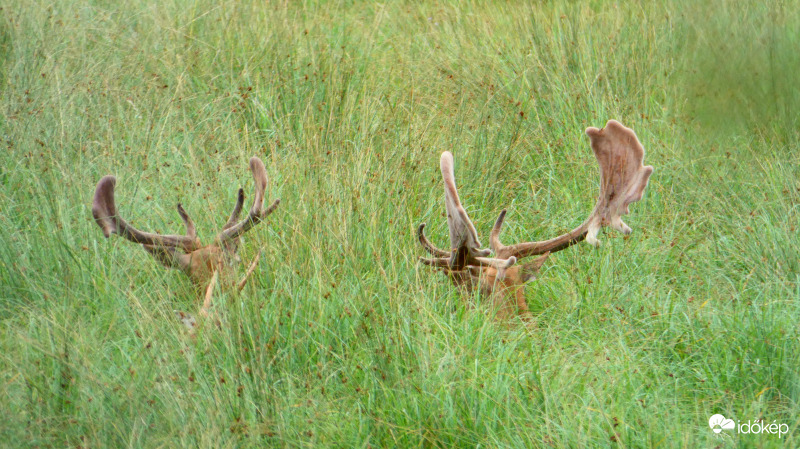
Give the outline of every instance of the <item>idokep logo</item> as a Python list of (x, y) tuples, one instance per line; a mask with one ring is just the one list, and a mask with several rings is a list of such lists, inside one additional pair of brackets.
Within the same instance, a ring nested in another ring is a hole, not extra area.
[(782, 423), (778, 424), (775, 420), (770, 424), (765, 424), (763, 420), (749, 421), (745, 423), (739, 422), (738, 426), (732, 419), (729, 419), (720, 414), (714, 414), (709, 419), (709, 426), (715, 434), (719, 434), (726, 430), (730, 430), (739, 434), (776, 434), (780, 438), (789, 431), (788, 424)]
[(727, 430), (734, 429), (735, 425), (734, 421), (730, 419), (726, 419), (723, 415), (719, 414), (715, 414), (710, 417), (709, 422), (709, 426), (714, 433), (718, 434), (722, 432), (722, 430)]

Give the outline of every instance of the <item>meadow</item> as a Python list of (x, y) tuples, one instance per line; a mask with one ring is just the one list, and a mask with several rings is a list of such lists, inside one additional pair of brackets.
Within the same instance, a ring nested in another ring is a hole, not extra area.
[[(611, 447), (800, 447), (800, 127), (800, 32), (800, 10), (794, 1), (720, 1), (355, 2), (0, 0), (0, 412), (0, 447), (173, 447)], [(584, 130), (614, 118), (636, 131), (655, 170), (643, 200), (631, 206), (629, 238), (606, 230), (597, 249), (582, 243), (552, 256), (528, 291), (529, 319), (496, 320), (480, 296), (465, 297), (440, 273), (418, 263), (417, 224), (441, 247), (448, 241), (439, 159), (442, 150), (454, 152), (460, 195), (485, 244), (497, 213), (507, 207), (504, 242), (548, 239), (580, 224), (593, 207), (600, 179)], [(115, 235), (106, 240), (90, 215), (94, 186), (103, 175), (115, 174), (120, 215), (143, 230), (177, 233), (183, 229), (174, 204), (181, 201), (207, 243), (222, 226), (241, 186), (253, 197), (247, 162), (253, 154), (264, 160), (269, 176), (267, 199), (281, 198), (279, 209), (243, 238), (243, 261), (262, 251), (259, 269), (240, 295), (218, 289), (213, 307), (221, 326), (202, 325), (192, 337), (172, 311), (195, 312), (201, 304), (187, 276), (163, 268), (139, 247)], [(740, 422), (787, 423), (783, 436), (710, 432), (708, 418), (716, 412)]]

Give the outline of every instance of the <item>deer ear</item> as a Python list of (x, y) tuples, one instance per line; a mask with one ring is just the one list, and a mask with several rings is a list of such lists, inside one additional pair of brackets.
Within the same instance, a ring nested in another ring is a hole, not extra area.
[(540, 269), (550, 255), (550, 252), (546, 252), (545, 254), (521, 266), (521, 278), (523, 283), (527, 283), (532, 281), (536, 279)]

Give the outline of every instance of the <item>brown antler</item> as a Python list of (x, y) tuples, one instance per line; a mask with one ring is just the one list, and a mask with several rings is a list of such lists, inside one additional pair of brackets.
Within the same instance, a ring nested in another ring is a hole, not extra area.
[(498, 258), (513, 257), (522, 258), (548, 252), (557, 252), (583, 240), (595, 245), (600, 244), (596, 237), (602, 227), (609, 226), (628, 235), (632, 230), (621, 220), (621, 216), (629, 213), (628, 205), (641, 199), (653, 170), (653, 166), (643, 166), (644, 150), (634, 131), (613, 120), (609, 120), (603, 130), (591, 127), (586, 130), (601, 171), (600, 195), (593, 211), (583, 224), (569, 232), (548, 241), (519, 243), (515, 245), (505, 246), (500, 242), (499, 236), (506, 212), (502, 210), (492, 230), (490, 244)]
[(486, 257), (490, 254), (490, 249), (482, 249), (475, 229), (460, 201), (455, 182), (453, 155), (447, 151), (442, 154), (440, 161), (440, 166), (445, 188), (445, 201), (451, 246), (450, 252), (438, 249), (431, 243), (424, 234), (425, 223), (421, 224), (418, 230), (418, 235), (421, 245), (437, 258), (431, 259), (420, 258), (422, 262), (428, 265), (445, 268), (449, 271), (459, 271), (471, 266), (491, 267), (502, 271), (516, 263), (516, 258), (495, 259)]
[[(559, 251), (585, 239), (592, 244), (597, 244), (596, 235), (601, 227), (609, 225), (627, 234), (631, 232), (630, 228), (622, 222), (621, 215), (627, 214), (629, 204), (641, 199), (653, 168), (642, 165), (644, 150), (634, 132), (611, 119), (604, 129), (590, 128), (586, 131), (601, 169), (601, 182), (600, 195), (592, 213), (582, 225), (558, 237), (543, 242), (530, 242), (507, 246), (502, 245), (499, 236), (506, 213), (505, 209), (501, 212), (491, 232), (490, 246), (496, 257), (488, 258), (490, 250), (482, 249), (473, 225), (461, 203), (456, 189), (453, 166), (453, 156), (448, 151), (442, 154), (440, 163), (445, 189), (445, 200), (451, 245), (450, 251), (439, 249), (428, 240), (424, 233), (424, 223), (418, 227), (418, 238), (423, 248), (431, 254), (433, 258), (420, 258), (421, 263), (443, 269), (456, 284), (464, 286), (480, 286), (482, 291), (497, 298), (509, 293), (515, 294), (517, 309), (524, 312), (527, 308), (523, 293), (524, 284), (534, 278), (550, 253)], [(513, 266), (518, 260), (533, 255), (543, 255), (529, 263)]]
[(267, 181), (267, 175), (265, 167), (262, 161), (256, 157), (250, 158), (250, 169), (253, 175), (255, 183), (255, 193), (253, 204), (247, 217), (240, 222), (236, 223), (243, 201), (243, 194), (240, 189), (239, 198), (232, 214), (228, 222), (221, 233), (217, 236), (217, 240), (221, 243), (232, 242), (236, 242), (240, 236), (259, 223), (276, 209), (280, 203), (279, 199), (275, 200), (266, 210), (263, 210), (264, 198)]
[(163, 235), (144, 232), (135, 228), (117, 215), (115, 205), (114, 190), (116, 178), (110, 175), (104, 177), (98, 182), (93, 200), (92, 209), (93, 217), (102, 230), (107, 239), (114, 232), (135, 243), (154, 246), (180, 248), (189, 253), (199, 248), (199, 242), (196, 237), (194, 224), (179, 202), (177, 206), (178, 211), (186, 227), (186, 235)]
[(233, 226), (237, 222), (242, 209), (245, 196), (244, 193), (244, 189), (240, 188), (237, 195), (237, 200), (233, 210), (228, 220), (222, 229), (225, 230)]
[[(254, 157), (249, 160), (255, 183), (255, 195), (253, 205), (247, 218), (238, 222), (244, 199), (244, 191), (239, 189), (235, 206), (227, 222), (213, 244), (201, 247), (196, 235), (194, 223), (180, 203), (177, 208), (186, 228), (186, 235), (165, 235), (143, 232), (133, 227), (116, 214), (114, 191), (116, 179), (112, 176), (104, 176), (97, 185), (93, 200), (92, 211), (95, 220), (107, 238), (114, 232), (140, 245), (166, 267), (181, 269), (193, 279), (199, 288), (205, 288), (206, 298), (202, 311), (206, 314), (213, 290), (222, 269), (238, 259), (236, 255), (240, 236), (260, 222), (278, 206), (280, 200), (276, 200), (267, 210), (263, 210), (264, 194), (266, 189), (267, 179), (266, 169), (260, 158)], [(246, 281), (255, 269), (258, 256), (251, 264), (244, 278), (236, 284), (239, 291)]]

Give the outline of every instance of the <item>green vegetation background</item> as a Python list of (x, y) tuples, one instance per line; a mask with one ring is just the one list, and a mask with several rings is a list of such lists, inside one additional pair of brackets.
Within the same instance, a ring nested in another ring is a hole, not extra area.
[[(797, 447), (800, 443), (800, 242), (800, 150), (798, 143), (800, 17), (796, 2), (693, 1), (629, 2), (338, 2), (1, 0), (0, 22), (0, 446), (15, 447)], [(530, 322), (498, 323), (479, 299), (464, 298), (439, 274), (417, 264), (416, 224), (427, 221), (431, 238), (443, 246), (447, 240), (438, 157), (442, 150), (454, 151), (461, 196), (482, 236), (502, 208), (509, 208), (505, 241), (547, 239), (580, 223), (592, 208), (598, 185), (597, 170), (583, 130), (615, 118), (636, 130), (656, 170), (643, 200), (630, 208), (631, 238), (608, 231), (599, 250), (580, 245), (554, 255), (526, 294), (533, 313)], [(142, 249), (115, 236), (106, 241), (90, 216), (93, 185), (105, 174), (116, 174), (119, 212), (141, 229), (180, 232), (175, 202), (182, 201), (207, 241), (222, 226), (240, 185), (253, 196), (247, 161), (253, 154), (262, 157), (270, 175), (269, 198), (283, 199), (277, 213), (245, 237), (243, 259), (249, 260), (263, 247), (260, 271), (240, 296), (218, 292), (214, 305), (222, 327), (204, 326), (192, 340), (172, 310), (196, 311), (199, 303), (186, 276), (160, 268)], [(738, 435), (718, 440), (706, 426), (714, 412), (741, 421), (761, 419), (789, 424), (789, 435)]]

